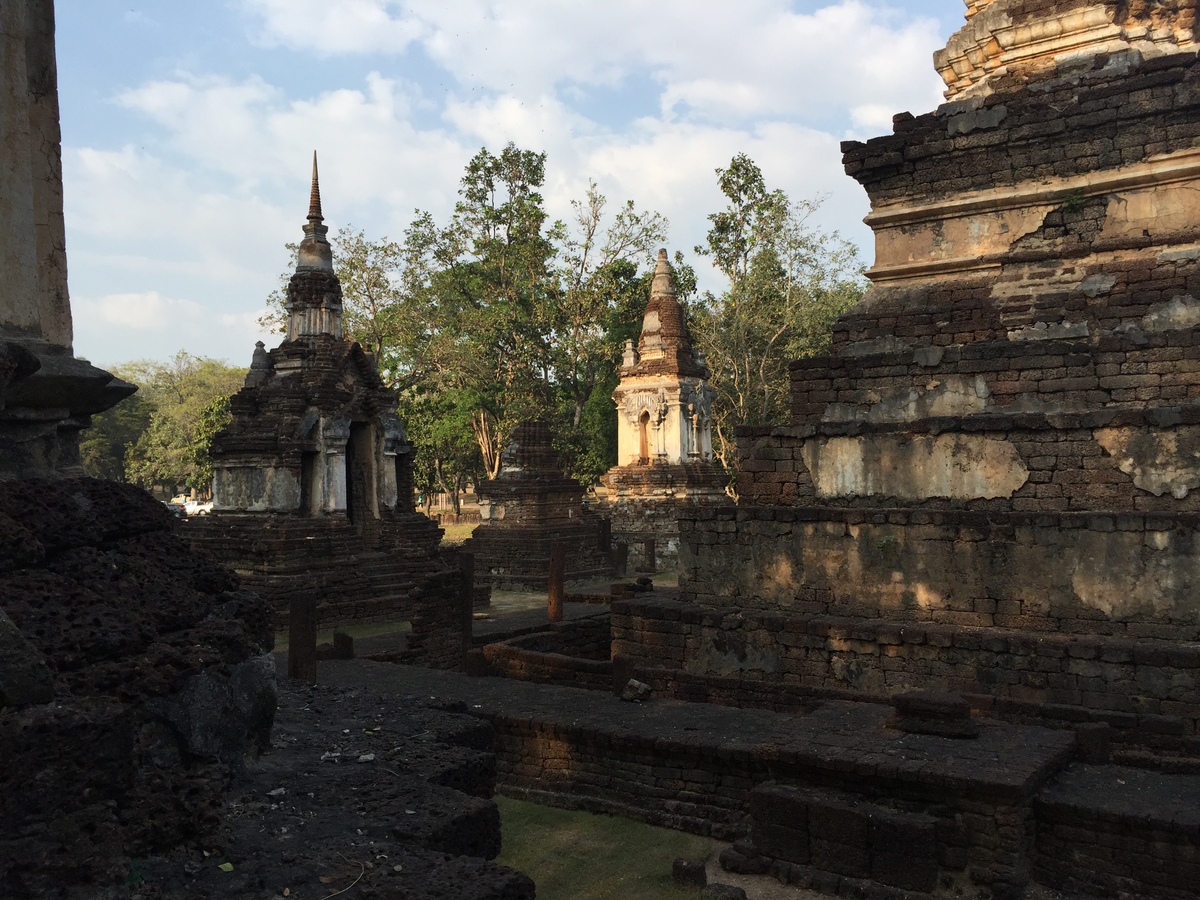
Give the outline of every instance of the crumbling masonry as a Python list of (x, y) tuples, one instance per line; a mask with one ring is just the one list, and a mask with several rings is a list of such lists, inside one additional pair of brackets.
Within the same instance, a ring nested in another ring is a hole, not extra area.
[(487, 597), (491, 588), (547, 589), (552, 545), (561, 544), (565, 553), (565, 579), (574, 580), (607, 575), (611, 571), (600, 518), (583, 507), (583, 485), (564, 474), (561, 462), (553, 447), (550, 427), (542, 420), (520, 422), (509, 435), (498, 476), (478, 485), (482, 520), (462, 549), (474, 554), (476, 598)]
[(323, 623), (396, 619), (431, 611), (439, 604), (421, 602), (437, 595), (453, 596), (456, 572), (439, 556), (440, 528), (413, 509), (411, 448), (397, 416), (395, 394), (382, 384), (374, 359), (357, 343), (342, 336), (340, 292), (322, 215), (315, 156), (310, 206), (296, 269), (287, 288), (287, 335), (281, 345), (269, 352), (258, 344), (244, 388), (231, 399), (232, 422), (213, 439), (214, 507), (212, 516), (187, 522), (187, 536), (195, 546), (236, 571), (245, 583), (273, 602), (278, 620), (286, 620), (291, 600), (306, 595), (319, 597), (318, 615)]
[[(1115, 761), (1193, 772), (1200, 752), (1200, 602), (1200, 464), (1200, 88), (1195, 3), (971, 1), (967, 24), (935, 59), (948, 84), (947, 101), (932, 114), (895, 116), (893, 135), (843, 145), (845, 168), (868, 191), (876, 248), (871, 290), (836, 326), (831, 354), (791, 365), (792, 422), (739, 432), (739, 508), (700, 512), (682, 521), (682, 605), (646, 598), (613, 603), (614, 665), (674, 696), (787, 709), (819, 697), (882, 701), (922, 687), (960, 693), (977, 715), (1077, 729), (1080, 739), (1111, 738)], [(1090, 788), (1062, 782), (1040, 801), (1037, 866), (1046, 881), (1104, 893), (1127, 889), (1178, 897), (1194, 892), (1192, 824), (1166, 825), (1157, 813), (1138, 828), (1079, 799), (1123, 790), (1098, 774)], [(1003, 893), (1022, 884), (1032, 831), (1009, 852), (966, 871), (972, 881)], [(761, 811), (827, 809), (826, 785), (796, 795), (763, 797)], [(791, 847), (828, 839), (804, 830)], [(855, 806), (854, 787), (832, 806)], [(1010, 826), (1026, 828), (1028, 806)], [(1150, 840), (1162, 845), (1151, 864)]]

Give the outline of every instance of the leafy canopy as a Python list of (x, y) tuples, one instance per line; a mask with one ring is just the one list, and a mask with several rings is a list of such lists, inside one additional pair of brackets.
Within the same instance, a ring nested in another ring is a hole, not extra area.
[(706, 355), (716, 395), (714, 406), (715, 451), (728, 468), (735, 463), (734, 427), (787, 421), (788, 362), (827, 351), (835, 319), (861, 299), (866, 287), (856, 247), (834, 233), (825, 233), (808, 224), (821, 200), (792, 201), (781, 189), (769, 190), (758, 166), (746, 154), (737, 154), (726, 168), (717, 168), (718, 183), (729, 205), (711, 216), (706, 245), (694, 248), (698, 254), (710, 256), (729, 284), (719, 296), (706, 292), (692, 314), (691, 324), (696, 342)]

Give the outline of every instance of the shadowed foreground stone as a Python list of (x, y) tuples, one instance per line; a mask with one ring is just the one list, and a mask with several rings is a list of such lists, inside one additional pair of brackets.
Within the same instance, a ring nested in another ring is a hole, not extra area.
[(136, 900), (280, 897), (286, 888), (291, 897), (325, 897), (343, 889), (346, 897), (415, 900), (532, 900), (535, 886), (526, 875), (488, 861), (500, 851), (500, 814), (491, 799), (497, 772), (491, 725), (459, 712), (431, 709), (415, 698), (358, 687), (344, 688), (284, 681), (271, 751), (252, 762), (229, 794), (223, 824), (200, 846), (189, 846), (142, 861), (143, 887)]
[(274, 665), (267, 652), (273, 639), (268, 610), (255, 595), (238, 590), (234, 577), (192, 553), (172, 534), (172, 520), (164, 507), (136, 488), (88, 479), (0, 482), (0, 678), (4, 694), (0, 725), (0, 897), (96, 897), (103, 887), (126, 882), (132, 859), (194, 835), (214, 821), (223, 790), (244, 759), (267, 744), (275, 708)]

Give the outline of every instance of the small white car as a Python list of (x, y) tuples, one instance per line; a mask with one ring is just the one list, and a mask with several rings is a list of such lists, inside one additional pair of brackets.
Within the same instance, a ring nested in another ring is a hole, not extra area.
[(210, 501), (187, 500), (184, 504), (184, 511), (186, 516), (202, 516), (210, 514), (214, 504)]

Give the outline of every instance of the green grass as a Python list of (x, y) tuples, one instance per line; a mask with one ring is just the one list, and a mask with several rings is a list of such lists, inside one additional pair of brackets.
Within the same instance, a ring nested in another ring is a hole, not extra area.
[(713, 852), (714, 840), (657, 827), (621, 817), (563, 810), (496, 795), (502, 822), (503, 849), (496, 862), (521, 870), (535, 880), (538, 900), (670, 900), (696, 897), (696, 892), (678, 889), (672, 883), (672, 864), (675, 857), (706, 858)]
[(444, 533), (442, 540), (443, 544), (454, 545), (462, 544), (468, 538), (469, 538), (479, 523), (473, 522), (471, 523), (447, 524), (442, 526)]

